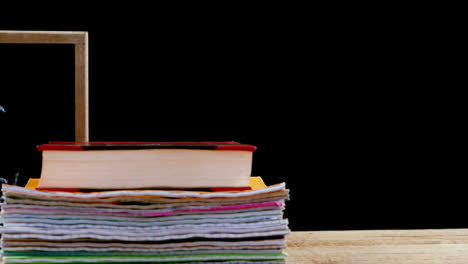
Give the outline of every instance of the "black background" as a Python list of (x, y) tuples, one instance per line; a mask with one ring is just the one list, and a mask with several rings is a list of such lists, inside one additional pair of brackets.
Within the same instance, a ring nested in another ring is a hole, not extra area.
[[(372, 25), (371, 20), (359, 25), (345, 21), (314, 20), (292, 14), (263, 12), (260, 16), (237, 13), (226, 18), (222, 12), (215, 17), (201, 15), (183, 16), (150, 16), (143, 21), (117, 17), (99, 21), (8, 24), (1, 29), (46, 30), (89, 30), (90, 52), (90, 140), (109, 140), (175, 141), (184, 140), (233, 140), (257, 146), (252, 174), (262, 176), (267, 185), (285, 181), (292, 194), (286, 212), (292, 230), (431, 228), (468, 227), (467, 220), (463, 210), (467, 196), (463, 180), (466, 175), (466, 129), (466, 106), (461, 95), (451, 89), (457, 87), (452, 75), (457, 73), (450, 63), (439, 57), (452, 56), (420, 39), (421, 28), (396, 31), (384, 25)], [(21, 171), (20, 183), (31, 177), (39, 177), (40, 154), (34, 151), (35, 145), (52, 140), (72, 140), (74, 111), (73, 45), (4, 45), (0, 47), (0, 103), (7, 111), (1, 115), (2, 173), (11, 181), (16, 171)]]

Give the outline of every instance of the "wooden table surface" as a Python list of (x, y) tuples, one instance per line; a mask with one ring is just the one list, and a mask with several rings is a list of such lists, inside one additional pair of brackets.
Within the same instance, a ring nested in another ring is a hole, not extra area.
[(285, 251), (289, 254), (288, 263), (300, 264), (304, 263), (317, 264), (342, 264), (364, 263), (387, 264), (415, 263), (422, 264), (468, 263), (468, 229), (442, 229), (438, 230), (400, 230), (356, 231), (328, 231), (294, 232), (287, 236), (288, 247)]

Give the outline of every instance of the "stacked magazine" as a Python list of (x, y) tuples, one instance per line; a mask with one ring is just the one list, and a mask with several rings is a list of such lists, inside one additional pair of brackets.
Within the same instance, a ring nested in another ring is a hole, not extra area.
[(235, 191), (144, 190), (124, 190), (81, 192), (36, 190), (37, 183), (31, 180), (27, 187), (3, 185), (4, 201), (2, 215), (3, 226), (2, 235), (3, 259), (4, 263), (217, 263), (286, 263), (286, 253), (282, 250), (286, 247), (285, 236), (290, 232), (287, 220), (283, 218), (284, 204), (289, 195), (284, 183), (266, 187), (260, 177), (252, 177), (250, 181), (251, 190)]

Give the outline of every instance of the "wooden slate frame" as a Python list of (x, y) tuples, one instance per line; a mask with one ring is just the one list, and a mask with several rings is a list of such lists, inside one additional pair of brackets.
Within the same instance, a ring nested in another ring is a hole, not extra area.
[(0, 30), (0, 44), (4, 43), (7, 44), (73, 44), (75, 47), (75, 141), (88, 142), (89, 140), (89, 136), (88, 85), (88, 32), (60, 31), (4, 31)]

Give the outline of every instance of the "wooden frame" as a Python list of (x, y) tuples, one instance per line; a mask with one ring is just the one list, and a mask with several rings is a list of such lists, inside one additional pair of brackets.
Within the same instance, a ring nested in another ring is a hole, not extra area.
[(85, 142), (89, 141), (89, 136), (88, 87), (88, 32), (58, 31), (0, 31), (0, 43), (15, 44), (73, 44), (75, 47), (75, 140)]

